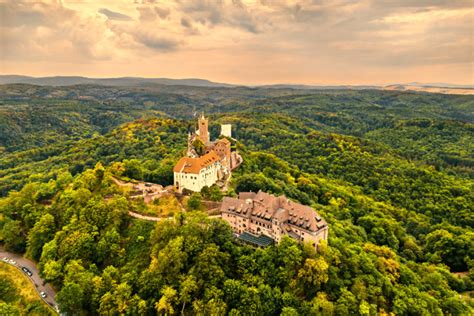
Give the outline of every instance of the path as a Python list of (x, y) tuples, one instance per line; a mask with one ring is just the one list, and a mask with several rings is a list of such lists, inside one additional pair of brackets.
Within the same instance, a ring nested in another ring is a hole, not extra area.
[(1, 246), (0, 249), (0, 261), (4, 258), (12, 259), (17, 262), (14, 266), (18, 268), (22, 273), (24, 273), (21, 269), (23, 266), (27, 268), (32, 272), (32, 276), (29, 278), (35, 286), (37, 293), (41, 297), (40, 292), (44, 292), (47, 294), (47, 298), (41, 298), (54, 309), (57, 310), (57, 304), (55, 300), (55, 292), (52, 287), (48, 284), (39, 276), (39, 272), (34, 262), (19, 255), (5, 251)]
[(169, 217), (165, 218), (157, 217), (152, 216), (144, 215), (130, 211), (127, 213), (132, 217), (139, 219), (150, 221), (155, 221), (155, 222), (159, 221), (163, 219), (170, 219), (174, 217)]
[(165, 188), (162, 185), (149, 182), (138, 181), (134, 182), (126, 182), (122, 180), (112, 177), (112, 181), (117, 185), (121, 187), (129, 187), (132, 191), (132, 198), (143, 197), (146, 203), (150, 203), (154, 198), (160, 197), (164, 194), (171, 193), (172, 187), (173, 186), (169, 186)]
[[(127, 213), (132, 217), (143, 220), (152, 221), (158, 222), (159, 221), (166, 219), (172, 219), (175, 217), (156, 217), (152, 216), (144, 215), (130, 211)], [(209, 218), (221, 218), (221, 215), (210, 215)]]

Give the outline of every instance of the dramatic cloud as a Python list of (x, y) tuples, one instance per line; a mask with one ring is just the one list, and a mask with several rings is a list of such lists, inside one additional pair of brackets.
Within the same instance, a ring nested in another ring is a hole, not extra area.
[(78, 74), (94, 76), (134, 76), (201, 77), (216, 80), (240, 83), (273, 83), (282, 82), (334, 84), (339, 83), (361, 84), (418, 81), (440, 81), (474, 84), (474, 41), (473, 28), (474, 10), (471, 0), (359, 0), (302, 0), (298, 1), (274, 0), (192, 0), (152, 0), (82, 1), (68, 0), (22, 1), (4, 0), (0, 5), (1, 72), (38, 75), (61, 74)]

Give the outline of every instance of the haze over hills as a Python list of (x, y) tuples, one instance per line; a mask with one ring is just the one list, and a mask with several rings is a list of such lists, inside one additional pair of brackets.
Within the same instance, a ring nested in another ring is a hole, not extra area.
[[(110, 78), (92, 78), (80, 76), (63, 76), (35, 77), (19, 75), (0, 75), (0, 84), (28, 84), (44, 86), (67, 86), (88, 84), (110, 86), (140, 86), (152, 84), (165, 85), (174, 85), (204, 87), (237, 87), (243, 85), (238, 85), (211, 81), (206, 79), (192, 78), (177, 79), (165, 78), (122, 77)], [(299, 89), (303, 90), (320, 89), (351, 89), (355, 90), (366, 89), (398, 90), (452, 94), (474, 94), (474, 86), (470, 85), (461, 85), (445, 83), (426, 83), (413, 82), (409, 83), (398, 83), (387, 85), (320, 85), (288, 84), (252, 85), (247, 85), (250, 87), (273, 88), (278, 89)]]
[(0, 78), (0, 84), (28, 84), (54, 86), (65, 86), (85, 84), (90, 84), (112, 86), (135, 86), (148, 84), (176, 85), (210, 87), (230, 87), (235, 85), (223, 83), (218, 83), (203, 79), (197, 79), (193, 78), (181, 79), (157, 78), (126, 77), (108, 78), (91, 78), (79, 76), (62, 76), (40, 77), (35, 77), (16, 75), (2, 75)]

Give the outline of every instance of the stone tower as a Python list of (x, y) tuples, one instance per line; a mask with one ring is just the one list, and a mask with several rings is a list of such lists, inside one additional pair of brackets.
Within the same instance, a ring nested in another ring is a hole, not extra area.
[(198, 131), (199, 139), (205, 144), (209, 143), (210, 139), (209, 140), (208, 123), (208, 119), (204, 117), (204, 113), (203, 115), (202, 113), (198, 120)]
[(227, 137), (232, 138), (231, 129), (231, 124), (221, 124), (221, 135)]

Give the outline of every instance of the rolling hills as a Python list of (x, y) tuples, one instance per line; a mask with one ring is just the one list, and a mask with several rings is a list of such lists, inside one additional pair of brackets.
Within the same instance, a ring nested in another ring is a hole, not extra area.
[[(198, 87), (103, 87), (88, 85), (65, 87), (43, 87), (27, 85), (0, 85), (0, 123), (2, 154), (0, 161), (0, 241), (13, 250), (25, 252), (38, 261), (45, 278), (59, 289), (57, 297), (63, 312), (82, 311), (89, 314), (130, 311), (139, 314), (160, 312), (194, 314), (216, 314), (295, 315), (400, 314), (463, 315), (472, 312), (472, 300), (460, 298), (459, 294), (474, 290), (473, 258), (474, 254), (473, 173), (473, 97), (376, 90), (308, 90)], [(235, 145), (244, 157), (244, 163), (234, 174), (230, 192), (262, 190), (286, 196), (318, 210), (330, 225), (329, 242), (317, 254), (287, 238), (278, 246), (256, 249), (234, 243), (229, 228), (220, 221), (192, 212), (178, 214), (175, 221), (148, 223), (129, 218), (126, 211), (139, 207), (111, 180), (111, 176), (123, 176), (168, 185), (172, 180), (172, 167), (185, 149), (188, 130), (193, 128), (193, 114), (201, 111), (211, 114), (211, 135), (217, 136), (220, 123), (232, 123)]]

